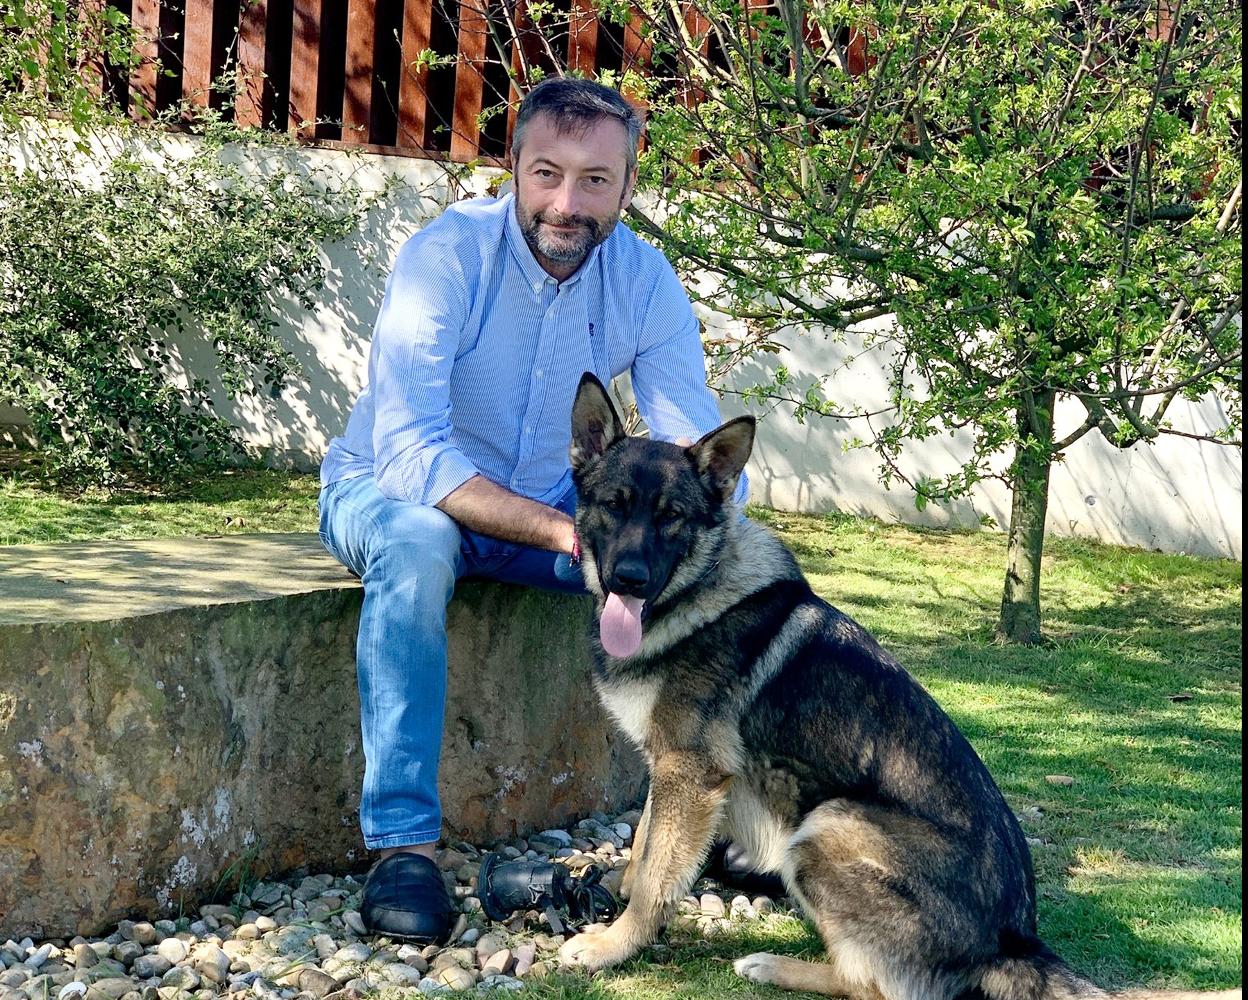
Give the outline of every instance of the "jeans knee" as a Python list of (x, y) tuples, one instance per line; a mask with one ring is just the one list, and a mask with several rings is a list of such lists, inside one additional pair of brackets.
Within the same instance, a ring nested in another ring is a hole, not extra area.
[(388, 518), (375, 542), (369, 563), (369, 575), (397, 575), (398, 579), (413, 581), (434, 580), (449, 586), (453, 585), (461, 539), (460, 529), (455, 521), (436, 508), (412, 505), (412, 509)]

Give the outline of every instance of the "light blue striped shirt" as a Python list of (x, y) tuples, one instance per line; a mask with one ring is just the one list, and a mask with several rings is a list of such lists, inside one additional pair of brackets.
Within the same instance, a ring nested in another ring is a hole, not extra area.
[[(592, 370), (604, 383), (629, 370), (640, 414), (655, 439), (697, 438), (720, 424), (715, 397), (707, 387), (699, 326), (685, 291), (664, 256), (620, 224), (573, 275), (560, 284), (540, 267), (524, 240), (510, 196), (459, 202), (404, 243), (391, 274), (373, 334), (366, 386), (354, 406), (344, 435), (332, 441), (321, 467), (322, 484), (372, 473), (385, 496), (433, 506), (478, 473), (517, 494), (553, 504), (569, 489), (570, 410), (582, 373)], [(743, 476), (737, 499), (743, 503), (747, 487)]]

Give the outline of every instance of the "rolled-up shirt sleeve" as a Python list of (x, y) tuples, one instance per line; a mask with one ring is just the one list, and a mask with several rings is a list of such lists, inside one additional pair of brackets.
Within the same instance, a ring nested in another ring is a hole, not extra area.
[[(704, 353), (699, 325), (686, 292), (669, 264), (664, 260), (658, 270), (652, 294), (642, 316), (638, 353), (631, 368), (632, 388), (639, 412), (655, 439), (673, 441), (681, 437), (696, 440), (720, 425), (721, 420), (715, 395), (707, 385)], [(743, 471), (733, 501), (742, 506), (748, 498), (748, 480)]]
[(479, 472), (478, 468), (451, 441), (450, 377), (469, 308), (467, 285), (454, 259), (438, 252), (418, 236), (409, 241), (400, 252), (389, 281), (375, 327), (369, 365), (369, 381), (375, 407), (373, 431), (374, 473), (379, 490), (386, 496), (431, 506), (437, 503)]

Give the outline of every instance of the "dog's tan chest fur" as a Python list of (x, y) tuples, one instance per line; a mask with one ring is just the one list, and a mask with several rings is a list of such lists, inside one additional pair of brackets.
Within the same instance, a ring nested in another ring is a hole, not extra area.
[(656, 677), (633, 680), (595, 680), (598, 692), (604, 705), (622, 731), (630, 738), (639, 749), (645, 749), (651, 732), (652, 716), (662, 683), (660, 679)]

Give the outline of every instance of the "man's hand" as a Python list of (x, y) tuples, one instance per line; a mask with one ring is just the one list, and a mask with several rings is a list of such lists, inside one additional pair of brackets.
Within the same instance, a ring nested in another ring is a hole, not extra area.
[(518, 495), (479, 475), (470, 479), (435, 505), (468, 530), (505, 541), (561, 553), (573, 553), (574, 523), (571, 517), (561, 511), (536, 501)]

